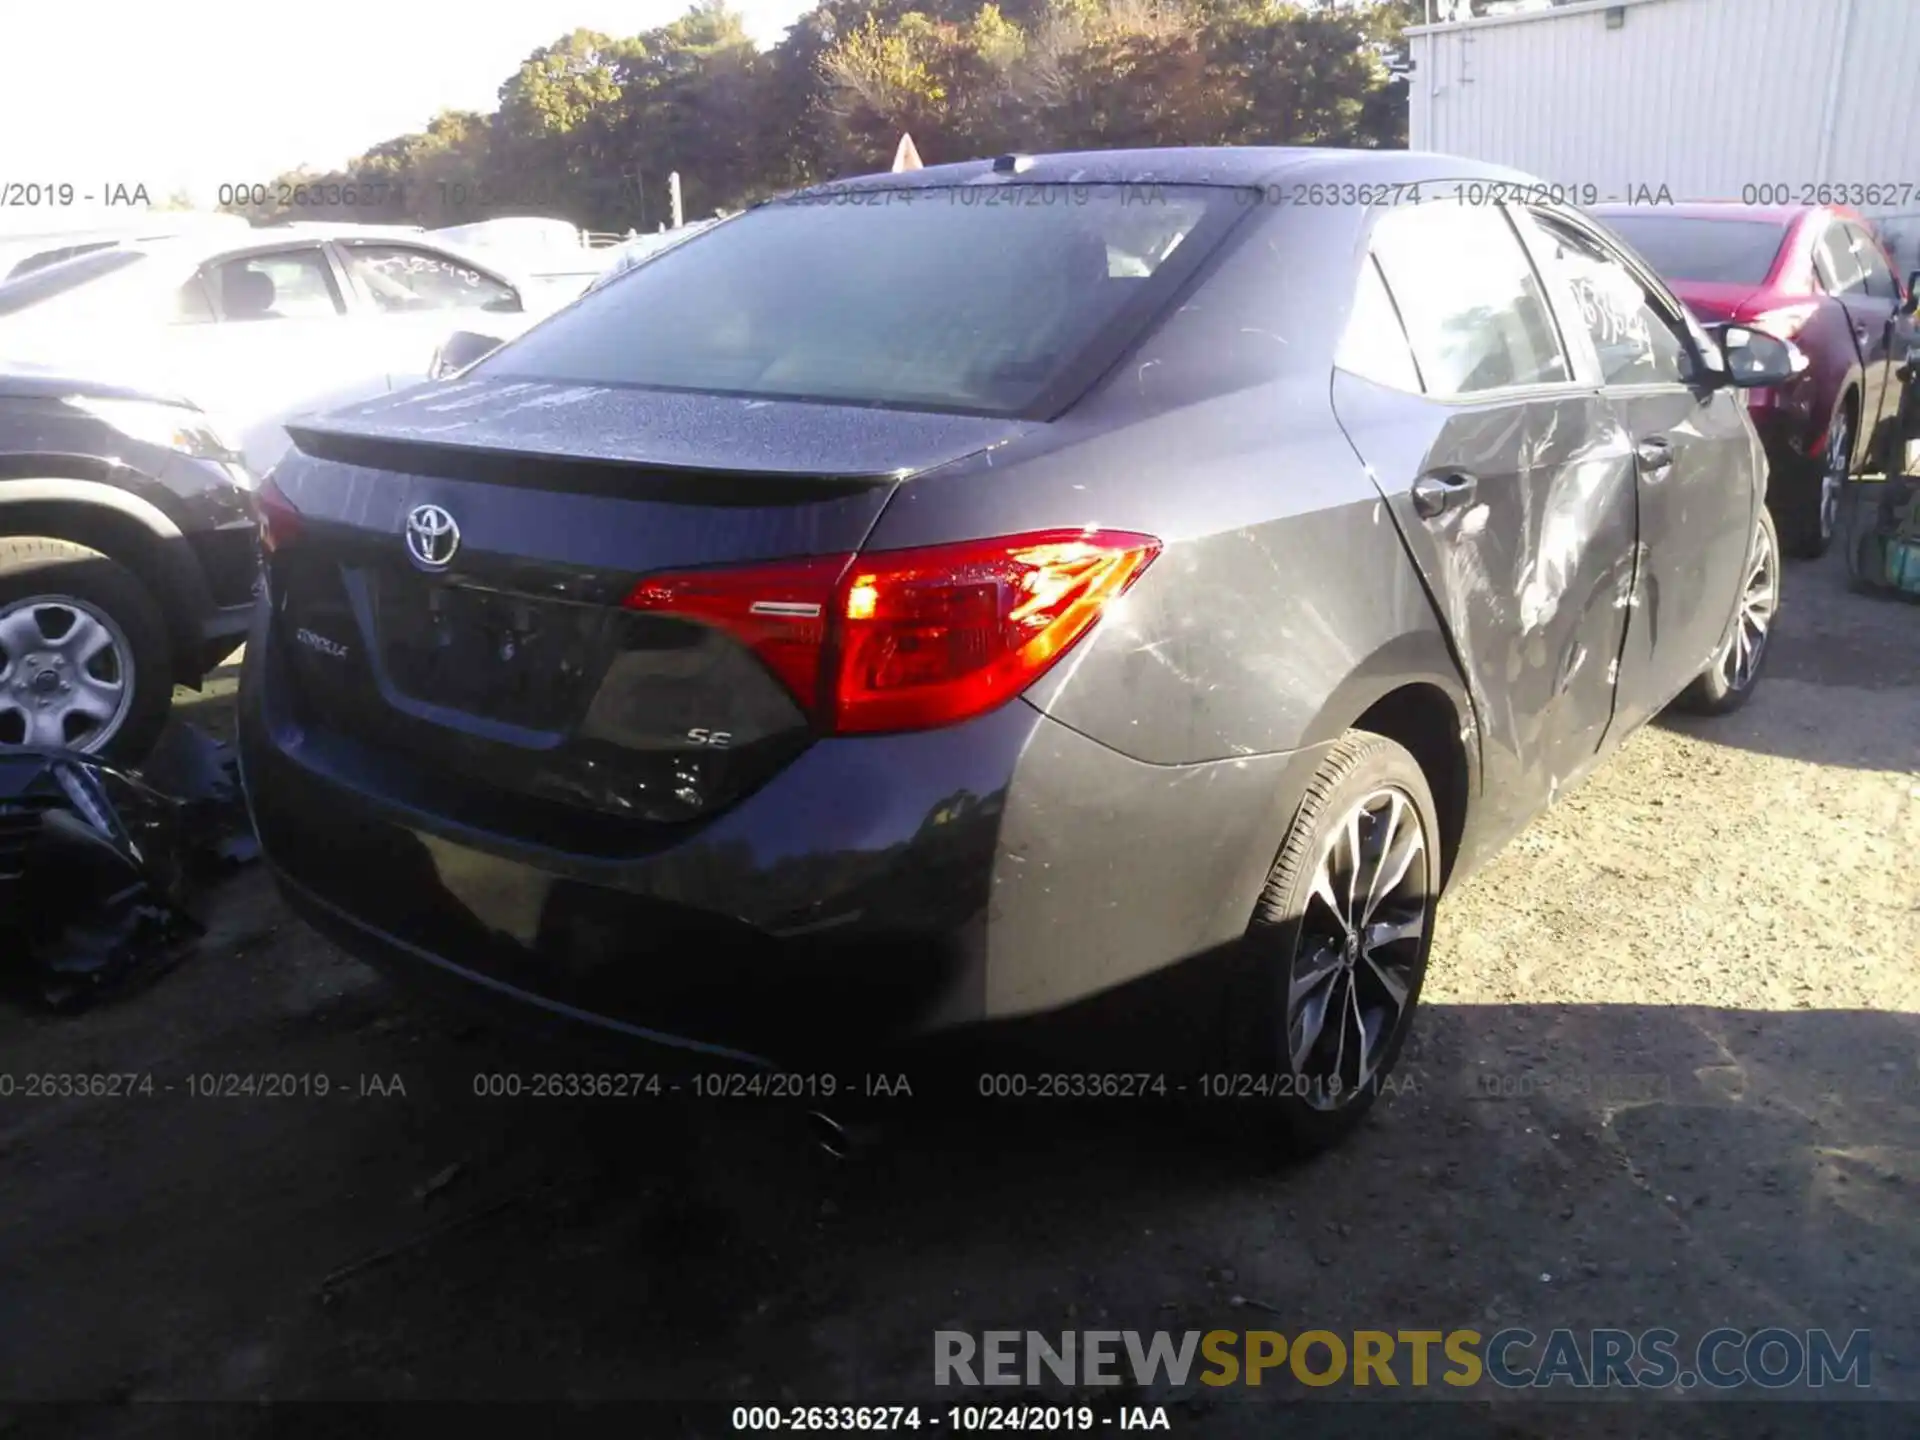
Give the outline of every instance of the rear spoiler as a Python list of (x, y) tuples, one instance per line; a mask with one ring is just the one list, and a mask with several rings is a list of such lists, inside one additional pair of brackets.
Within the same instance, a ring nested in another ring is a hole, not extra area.
[(904, 477), (894, 472), (856, 475), (657, 466), (646, 463), (516, 451), (362, 434), (308, 424), (285, 426), (297, 450), (310, 457), (358, 467), (532, 489), (689, 504), (751, 507), (810, 502), (892, 486)]

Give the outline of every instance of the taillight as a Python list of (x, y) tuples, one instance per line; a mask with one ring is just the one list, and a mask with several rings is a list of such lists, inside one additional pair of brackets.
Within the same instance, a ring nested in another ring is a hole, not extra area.
[(1764, 332), (1781, 340), (1793, 340), (1818, 311), (1820, 305), (1815, 301), (1781, 306), (1756, 314), (1749, 318), (1736, 322)]
[(843, 556), (742, 567), (728, 567), (648, 577), (637, 584), (625, 600), (626, 608), (699, 620), (726, 631), (756, 654), (793, 694), (810, 716), (819, 714), (822, 658), (835, 585), (852, 557)]
[(1161, 549), (1157, 538), (1124, 532), (1065, 530), (854, 556), (648, 577), (627, 598), (629, 608), (702, 620), (727, 630), (762, 658), (825, 732), (843, 734), (924, 729), (955, 723), (993, 709), (1026, 689), (1093, 626), (1106, 605), (1130, 587)]
[(843, 582), (836, 602), (831, 670), (832, 728), (841, 733), (927, 728), (955, 722), (988, 711), (1023, 691), (1092, 626), (1106, 604), (1129, 588), (1159, 551), (1159, 541), (1141, 534), (1066, 531), (858, 556)]
[(261, 484), (256, 494), (260, 541), (263, 551), (271, 554), (285, 547), (297, 537), (302, 521), (300, 512), (269, 476)]

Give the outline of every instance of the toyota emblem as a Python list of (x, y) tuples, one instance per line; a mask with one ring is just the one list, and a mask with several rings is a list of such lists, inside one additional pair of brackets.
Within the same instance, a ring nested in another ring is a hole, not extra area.
[(416, 564), (425, 569), (437, 570), (445, 568), (451, 561), (460, 543), (459, 528), (450, 513), (438, 505), (422, 504), (409, 511), (405, 525), (405, 540), (409, 554)]

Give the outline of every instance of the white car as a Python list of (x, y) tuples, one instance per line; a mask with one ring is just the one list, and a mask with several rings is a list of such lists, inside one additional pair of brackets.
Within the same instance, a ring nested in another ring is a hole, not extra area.
[(244, 217), (224, 213), (185, 211), (95, 211), (61, 215), (66, 223), (50, 229), (28, 217), (24, 223), (0, 211), (0, 283), (74, 256), (128, 242), (148, 242), (188, 235), (246, 235), (252, 228)]
[(290, 444), (282, 426), (293, 417), (387, 393), (426, 379), (442, 341), (462, 330), (512, 338), (552, 305), (495, 264), (407, 231), (355, 226), (296, 225), (114, 245), (43, 268), (0, 286), (0, 355), (153, 383), (190, 398), (232, 434), (256, 476), (270, 468)]
[(637, 265), (647, 262), (722, 222), (720, 216), (690, 223), (675, 229), (640, 235), (613, 247), (610, 258), (602, 265), (598, 274), (586, 287), (588, 291), (598, 289)]
[(431, 232), (434, 239), (458, 246), (468, 253), (497, 260), (525, 281), (530, 303), (557, 308), (580, 296), (599, 275), (615, 254), (614, 248), (590, 245), (587, 235), (567, 220), (549, 217), (513, 216), (441, 228)]

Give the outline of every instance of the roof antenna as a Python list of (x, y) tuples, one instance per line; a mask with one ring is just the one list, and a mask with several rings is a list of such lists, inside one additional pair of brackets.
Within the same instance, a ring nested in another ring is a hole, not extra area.
[(1033, 165), (1033, 157), (1026, 154), (1010, 153), (996, 157), (992, 163), (993, 172), (999, 174), (1023, 173)]

